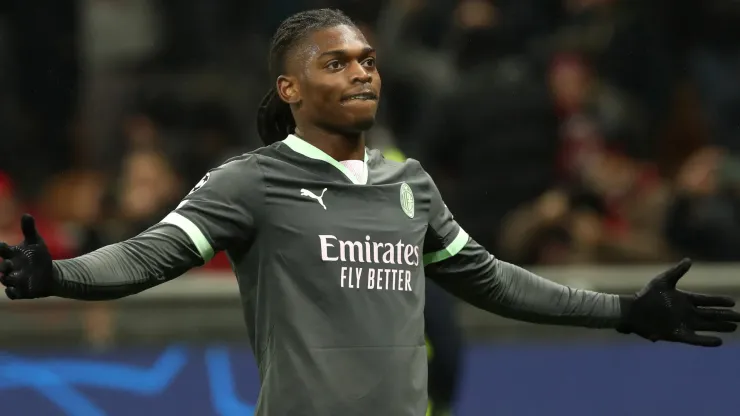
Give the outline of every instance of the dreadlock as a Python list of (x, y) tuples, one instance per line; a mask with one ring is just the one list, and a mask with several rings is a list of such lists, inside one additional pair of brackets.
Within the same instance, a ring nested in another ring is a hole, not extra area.
[[(286, 58), (293, 48), (307, 36), (315, 31), (341, 25), (355, 26), (351, 19), (339, 10), (329, 9), (316, 9), (302, 12), (292, 15), (281, 23), (271, 41), (268, 64), (270, 77), (274, 82), (280, 74), (284, 74)], [(294, 132), (296, 125), (289, 104), (284, 102), (277, 93), (275, 85), (273, 85), (262, 100), (257, 113), (257, 125), (259, 135), (264, 144), (268, 145), (283, 139), (288, 135)]]

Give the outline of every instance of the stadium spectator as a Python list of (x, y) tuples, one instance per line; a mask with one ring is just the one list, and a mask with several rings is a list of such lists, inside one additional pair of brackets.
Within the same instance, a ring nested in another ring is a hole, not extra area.
[[(36, 212), (33, 208), (24, 204), (17, 198), (13, 183), (10, 177), (6, 174), (0, 171), (0, 238), (7, 239), (17, 239), (22, 237), (18, 228), (13, 219), (24, 212)], [(38, 228), (46, 233), (46, 242), (52, 254), (61, 258), (68, 258), (77, 254), (74, 249), (73, 241), (69, 239), (63, 229), (43, 215), (38, 215)]]
[(740, 159), (722, 148), (714, 147), (705, 147), (698, 150), (685, 162), (675, 181), (676, 197), (671, 207), (666, 225), (667, 236), (676, 249), (706, 261), (740, 261), (740, 254), (737, 249), (740, 242), (740, 168)]

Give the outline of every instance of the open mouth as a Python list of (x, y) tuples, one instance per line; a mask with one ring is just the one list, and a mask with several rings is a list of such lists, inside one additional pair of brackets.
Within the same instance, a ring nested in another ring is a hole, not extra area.
[(369, 92), (362, 92), (364, 93), (360, 93), (347, 96), (343, 97), (342, 101), (344, 102), (355, 101), (373, 101), (377, 100), (377, 96), (375, 93)]

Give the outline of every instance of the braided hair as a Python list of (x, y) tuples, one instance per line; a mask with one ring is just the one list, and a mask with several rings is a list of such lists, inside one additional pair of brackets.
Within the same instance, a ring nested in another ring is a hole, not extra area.
[[(272, 38), (269, 55), (269, 73), (273, 83), (285, 70), (285, 62), (288, 55), (298, 43), (302, 41), (306, 36), (318, 30), (341, 25), (355, 26), (351, 19), (342, 12), (334, 9), (315, 9), (294, 14), (282, 22)], [(268, 145), (283, 139), (295, 131), (296, 126), (289, 103), (284, 102), (279, 96), (274, 84), (261, 101), (257, 115), (257, 126), (259, 135), (264, 144)]]

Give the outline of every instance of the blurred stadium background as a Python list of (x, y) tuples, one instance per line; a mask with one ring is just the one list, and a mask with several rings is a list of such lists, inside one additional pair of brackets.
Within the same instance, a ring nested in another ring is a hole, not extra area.
[[(684, 283), (690, 288), (740, 295), (740, 114), (740, 2), (733, 0), (269, 0), (4, 0), (0, 8), (0, 241), (19, 242), (19, 213), (34, 212), (56, 258), (76, 256), (136, 234), (162, 218), (212, 165), (259, 146), (254, 124), (256, 107), (267, 88), (266, 59), (269, 36), (283, 17), (306, 8), (331, 6), (343, 9), (355, 19), (378, 49), (384, 85), (381, 115), (371, 137), (375, 145), (398, 150), (422, 162), (435, 177), (451, 210), (470, 234), (504, 260), (528, 266), (544, 276), (575, 286), (618, 292), (633, 292), (667, 265), (687, 254), (699, 262)], [(208, 265), (146, 294), (117, 302), (97, 303), (0, 301), (0, 413), (4, 415), (250, 415), (258, 387), (233, 277), (223, 256)], [(458, 415), (739, 415), (734, 389), (740, 379), (740, 344), (730, 337), (727, 348), (710, 351), (645, 342), (611, 333), (528, 325), (500, 319), (461, 305), (459, 318), (469, 342)]]

